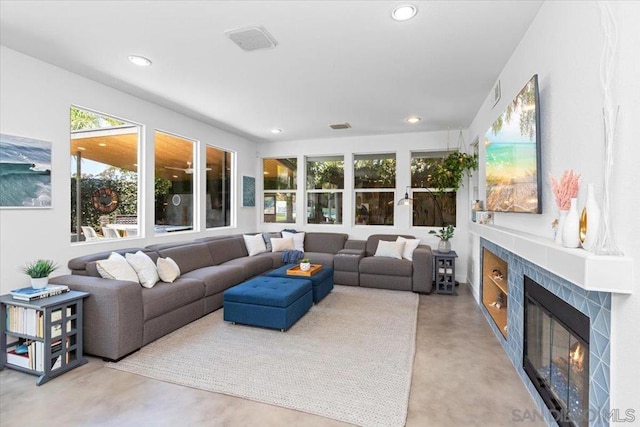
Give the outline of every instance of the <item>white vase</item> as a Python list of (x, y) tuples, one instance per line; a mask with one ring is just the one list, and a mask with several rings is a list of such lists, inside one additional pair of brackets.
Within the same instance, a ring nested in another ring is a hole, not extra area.
[(302, 262), (304, 263), (300, 263), (300, 270), (303, 271), (309, 271), (311, 267), (311, 264), (308, 262)]
[(580, 218), (577, 209), (577, 199), (572, 197), (571, 202), (571, 206), (566, 216), (562, 232), (562, 240), (563, 246), (570, 248), (576, 248), (580, 246), (579, 227)]
[(562, 234), (563, 236), (563, 230), (566, 218), (567, 215), (569, 211), (567, 210), (560, 210), (559, 212), (559, 216), (558, 223), (555, 236), (554, 243), (558, 245), (562, 245), (563, 243)]
[(587, 184), (587, 198), (581, 219), (581, 229), (584, 228), (584, 240), (581, 245), (587, 250), (591, 251), (593, 247), (599, 231), (601, 211), (595, 199), (593, 188), (593, 184)]
[(47, 287), (49, 278), (47, 277), (43, 277), (45, 278), (31, 278), (31, 284), (32, 288), (38, 289), (42, 289)]

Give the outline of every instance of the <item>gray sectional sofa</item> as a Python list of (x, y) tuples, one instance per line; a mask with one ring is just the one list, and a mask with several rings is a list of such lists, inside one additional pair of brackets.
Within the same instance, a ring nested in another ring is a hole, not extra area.
[[(268, 252), (249, 257), (242, 234), (203, 238), (185, 242), (151, 245), (145, 248), (132, 248), (115, 251), (121, 254), (143, 251), (155, 262), (158, 257), (170, 257), (179, 265), (181, 276), (173, 283), (159, 282), (151, 288), (145, 288), (135, 282), (101, 278), (95, 262), (109, 257), (111, 251), (88, 255), (73, 259), (68, 264), (72, 274), (50, 278), (50, 283), (67, 285), (74, 290), (85, 291), (91, 295), (84, 301), (84, 348), (86, 353), (112, 360), (117, 360), (153, 341), (191, 322), (222, 307), (224, 291), (251, 278), (268, 272), (283, 265), (281, 253)], [(334, 283), (413, 291), (427, 293), (431, 291), (432, 275), (431, 249), (427, 246), (419, 246), (414, 253), (413, 262), (372, 256), (379, 240), (395, 240), (396, 235), (373, 235), (366, 241), (348, 240), (348, 235), (340, 233), (309, 233), (305, 235), (305, 257), (311, 258), (313, 262), (335, 268)], [(356, 259), (358, 272), (344, 271), (345, 275), (341, 275), (340, 265), (334, 265), (334, 260), (346, 261), (351, 270)]]

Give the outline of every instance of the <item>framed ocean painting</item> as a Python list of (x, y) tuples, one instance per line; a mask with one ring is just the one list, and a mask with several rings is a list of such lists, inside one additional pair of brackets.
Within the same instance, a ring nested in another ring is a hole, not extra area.
[(507, 106), (505, 110), (485, 133), (486, 185), (486, 207), (487, 211), (504, 212), (541, 213), (542, 209), (540, 193), (541, 189), (540, 122), (539, 96), (537, 75), (534, 75), (525, 86)]
[(0, 208), (51, 208), (52, 202), (51, 167), (52, 163), (52, 142), (4, 134), (0, 134)]

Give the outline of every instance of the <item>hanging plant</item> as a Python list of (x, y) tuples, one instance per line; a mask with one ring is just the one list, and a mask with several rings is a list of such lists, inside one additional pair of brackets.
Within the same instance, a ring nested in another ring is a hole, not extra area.
[(478, 166), (478, 154), (469, 154), (457, 151), (454, 151), (444, 158), (441, 164), (438, 165), (432, 175), (431, 180), (432, 183), (439, 193), (442, 193), (445, 189), (452, 188), (457, 191), (462, 184), (462, 181), (465, 171), (470, 175)]

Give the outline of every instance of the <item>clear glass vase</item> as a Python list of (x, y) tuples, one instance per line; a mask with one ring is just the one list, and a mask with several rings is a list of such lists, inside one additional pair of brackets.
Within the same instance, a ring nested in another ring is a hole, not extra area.
[(618, 248), (614, 238), (611, 219), (611, 203), (610, 199), (611, 175), (613, 168), (613, 146), (619, 109), (619, 106), (603, 108), (605, 159), (603, 177), (603, 198), (601, 206), (601, 215), (598, 234), (592, 248), (592, 252), (598, 255), (607, 255), (622, 256), (623, 252)]

